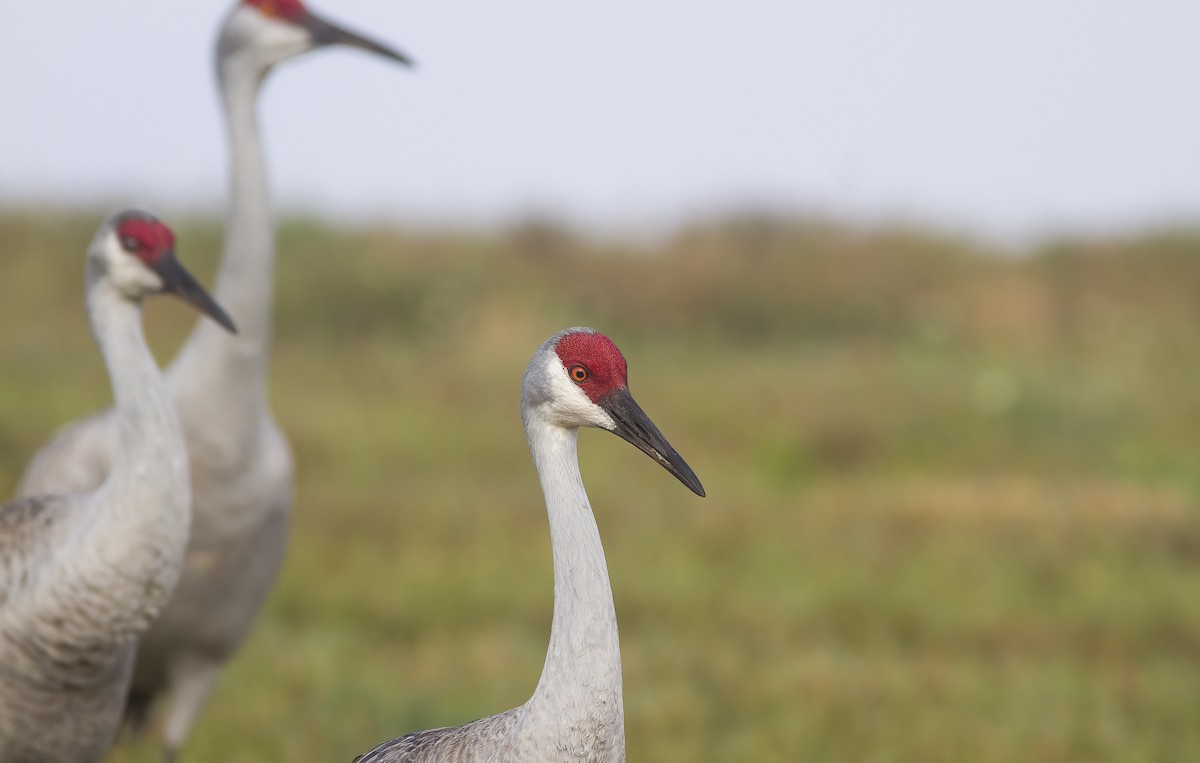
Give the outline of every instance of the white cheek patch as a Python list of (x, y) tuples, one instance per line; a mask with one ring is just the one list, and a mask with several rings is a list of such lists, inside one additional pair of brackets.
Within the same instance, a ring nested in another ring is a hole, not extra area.
[(107, 267), (109, 279), (120, 292), (131, 297), (137, 297), (161, 291), (163, 287), (162, 279), (134, 255), (127, 253), (114, 239), (108, 248)]
[(250, 6), (239, 6), (227, 20), (223, 34), (227, 48), (225, 55), (237, 53), (260, 66), (268, 67), (311, 49), (313, 45), (309, 32), (300, 26), (284, 20), (266, 16)]
[(604, 409), (592, 402), (580, 387), (572, 381), (557, 354), (550, 352), (546, 360), (545, 375), (551, 386), (550, 403), (548, 412), (555, 422), (564, 426), (593, 426), (612, 431), (616, 426), (614, 421)]
[(253, 44), (265, 61), (272, 65), (301, 54), (313, 48), (314, 44), (311, 35), (307, 29), (283, 19), (266, 17), (256, 13), (258, 22), (254, 31)]

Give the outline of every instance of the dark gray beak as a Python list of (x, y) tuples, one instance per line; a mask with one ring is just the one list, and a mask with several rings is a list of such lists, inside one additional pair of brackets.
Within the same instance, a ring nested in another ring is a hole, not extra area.
[(342, 45), (359, 48), (410, 67), (415, 66), (415, 62), (407, 55), (395, 49), (328, 21), (308, 11), (296, 22), (309, 31), (315, 44), (319, 46)]
[(164, 292), (175, 294), (189, 304), (210, 317), (232, 334), (236, 334), (236, 326), (227, 314), (185, 268), (179, 262), (172, 251), (168, 251), (158, 261), (154, 269), (163, 282)]
[(704, 498), (705, 492), (700, 482), (692, 470), (670, 444), (625, 388), (620, 388), (609, 393), (597, 402), (610, 415), (616, 424), (613, 432), (635, 446), (654, 459), (696, 494)]

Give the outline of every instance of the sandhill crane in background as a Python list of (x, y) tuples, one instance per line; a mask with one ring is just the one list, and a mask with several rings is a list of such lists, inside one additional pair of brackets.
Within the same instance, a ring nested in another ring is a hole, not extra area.
[(171, 394), (142, 336), (140, 303), (145, 295), (164, 291), (179, 295), (233, 332), (233, 323), (174, 258), (172, 231), (145, 211), (124, 211), (112, 217), (98, 231), (87, 253), (87, 307), (92, 329), (106, 363), (116, 403), (113, 465), (102, 485), (90, 493), (31, 496), (0, 506), (0, 760), (7, 762), (74, 763), (99, 760), (109, 748), (120, 722), (137, 638), (164, 607), (179, 578), (188, 533), (191, 499), (185, 446)]
[(417, 732), (383, 744), (355, 760), (359, 763), (396, 763), (450, 761), (624, 761), (625, 753), (621, 668), (617, 625), (611, 588), (598, 529), (579, 472), (576, 440), (580, 426), (598, 427), (617, 434), (652, 457), (695, 493), (704, 496), (700, 481), (629, 394), (626, 361), (611, 339), (590, 329), (574, 327), (547, 340), (533, 356), (523, 379), (521, 411), (528, 441), (546, 500), (551, 533), (554, 580), (554, 609), (548, 651), (541, 678), (531, 698), (520, 707), (461, 726)]
[[(215, 288), (216, 297), (236, 316), (242, 331), (235, 341), (201, 321), (167, 373), (189, 449), (194, 499), (194, 517), (186, 564), (174, 599), (141, 642), (130, 697), (130, 719), (145, 719), (158, 695), (169, 693), (170, 703), (163, 734), (166, 758), (174, 757), (214, 685), (220, 669), (245, 638), (272, 585), (284, 556), (290, 511), (293, 469), (290, 448), (269, 411), (267, 384), (274, 255), (274, 235), (255, 106), (261, 82), (276, 64), (318, 47), (338, 44), (357, 47), (410, 66), (406, 55), (321, 19), (297, 0), (245, 0), (236, 4), (223, 21), (216, 48), (216, 69), (232, 153), (225, 249)], [(110, 469), (110, 449), (117, 436), (116, 419), (110, 412), (71, 425), (38, 454), (22, 481), (21, 494), (88, 490), (101, 482)]]

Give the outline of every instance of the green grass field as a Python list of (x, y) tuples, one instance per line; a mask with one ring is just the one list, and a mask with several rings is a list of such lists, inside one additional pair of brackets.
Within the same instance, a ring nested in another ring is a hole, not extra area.
[[(226, 673), (184, 756), (189, 761), (342, 761), (404, 731), (463, 722), (520, 704), (534, 688), (544, 656), (552, 599), (547, 520), (516, 410), (522, 370), (540, 341), (563, 326), (589, 324), (611, 335), (629, 358), (633, 393), (702, 478), (709, 498), (699, 500), (634, 448), (600, 431), (581, 435), (582, 467), (606, 546), (621, 629), (629, 759), (639, 761), (1085, 762), (1200, 761), (1200, 233), (1178, 232), (1099, 242), (1058, 242), (1014, 258), (961, 240), (899, 229), (864, 231), (747, 217), (696, 225), (653, 245), (594, 241), (541, 222), (477, 233), (335, 228), (294, 218), (280, 227), (272, 404), (297, 453), (298, 483), (291, 554), (257, 631)], [(83, 251), (101, 215), (0, 213), (0, 494), (9, 495), (29, 457), (57, 426), (109, 402), (109, 388), (82, 313)], [(179, 222), (179, 257), (210, 284), (220, 237), (213, 222)], [(195, 316), (176, 301), (157, 299), (146, 311), (158, 357), (167, 362)], [(113, 761), (153, 761), (152, 745), (124, 740)]]

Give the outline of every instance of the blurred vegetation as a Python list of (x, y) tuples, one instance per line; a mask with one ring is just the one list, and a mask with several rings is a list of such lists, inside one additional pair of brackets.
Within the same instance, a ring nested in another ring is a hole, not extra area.
[[(552, 598), (546, 516), (517, 416), (520, 375), (533, 349), (556, 329), (590, 324), (613, 336), (630, 360), (633, 392), (703, 479), (710, 497), (699, 501), (632, 447), (601, 433), (584, 433), (581, 459), (609, 559), (621, 629), (629, 758), (644, 761), (1200, 761), (1200, 248), (1200, 231), (1168, 231), (1120, 240), (1055, 242), (1017, 254), (911, 229), (853, 230), (827, 223), (746, 215), (692, 225), (653, 243), (594, 239), (537, 219), (497, 232), (345, 228), (293, 217), (280, 226), (272, 403), (297, 452), (298, 483), (291, 556), (256, 633), (229, 669), (185, 752), (191, 761), (342, 761), (404, 731), (463, 722), (522, 703), (534, 687), (544, 655)], [(109, 402), (109, 390), (82, 311), (82, 253), (101, 216), (96, 214), (0, 213), (0, 493), (9, 494), (29, 457), (57, 426)], [(221, 236), (213, 221), (176, 221), (181, 259), (210, 284)], [(177, 302), (156, 299), (146, 310), (153, 344), (166, 362), (195, 317)], [(125, 740), (114, 761), (152, 761), (151, 745)]]

